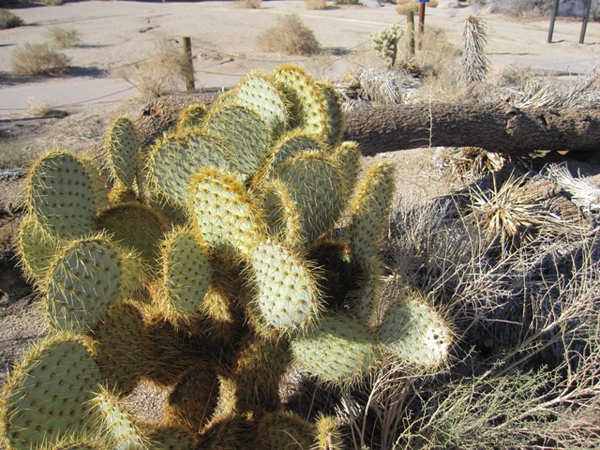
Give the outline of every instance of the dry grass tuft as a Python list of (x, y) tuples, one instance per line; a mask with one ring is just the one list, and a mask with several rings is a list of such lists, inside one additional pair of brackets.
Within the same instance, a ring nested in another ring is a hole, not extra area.
[(64, 74), (69, 68), (70, 60), (67, 56), (51, 49), (48, 44), (35, 44), (27, 43), (23, 46), (15, 50), (12, 55), (12, 60), (14, 73), (19, 76), (36, 76), (40, 75), (47, 76), (59, 76)]
[(189, 66), (185, 55), (170, 42), (165, 40), (157, 41), (157, 48), (151, 57), (139, 63), (128, 66), (119, 71), (117, 74), (135, 86), (144, 98), (148, 99), (155, 98), (182, 89), (187, 78), (189, 70)]
[(327, 9), (327, 0), (305, 0), (305, 8), (309, 10), (323, 10)]
[(69, 27), (53, 26), (48, 29), (49, 37), (54, 47), (59, 49), (63, 49), (77, 46), (81, 43), (78, 31), (76, 29)]
[[(419, 2), (415, 0), (397, 0), (396, 12), (399, 14), (406, 14), (410, 11), (417, 12), (419, 11)], [(430, 0), (426, 5), (434, 8), (438, 6), (438, 0)]]
[(263, 51), (272, 52), (278, 52), (290, 55), (313, 55), (319, 51), (320, 46), (313, 32), (305, 25), (297, 14), (285, 14), (277, 18), (278, 24), (265, 30), (258, 38), (259, 44)]
[(27, 98), (27, 112), (28, 116), (33, 117), (48, 117), (52, 115), (56, 112), (51, 105), (49, 101), (43, 99), (37, 98)]
[(262, 5), (262, 0), (237, 0), (240, 7), (248, 9), (260, 9)]
[(19, 17), (10, 11), (5, 9), (0, 9), (0, 29), (6, 29), (18, 27), (24, 24), (24, 21)]

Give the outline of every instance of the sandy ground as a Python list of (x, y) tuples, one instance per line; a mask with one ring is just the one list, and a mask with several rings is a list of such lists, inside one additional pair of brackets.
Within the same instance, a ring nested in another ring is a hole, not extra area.
[[(235, 2), (212, 1), (193, 3), (165, 3), (98, 1), (67, 3), (59, 7), (39, 6), (17, 9), (16, 13), (25, 20), (26, 26), (0, 31), (0, 117), (25, 115), (30, 102), (44, 102), (57, 108), (85, 107), (94, 104), (106, 104), (137, 96), (136, 88), (118, 76), (118, 72), (150, 57), (161, 40), (180, 42), (182, 36), (191, 36), (193, 47), (196, 83), (198, 89), (231, 86), (251, 70), (269, 70), (288, 61), (304, 66), (316, 76), (337, 80), (353, 69), (369, 63), (372, 56), (369, 34), (396, 22), (405, 23), (405, 17), (397, 14), (394, 5), (387, 3), (381, 6), (374, 0), (366, 0), (363, 6), (331, 6), (326, 10), (307, 10), (303, 0), (264, 1), (260, 9), (243, 9)], [(516, 20), (489, 14), (477, 7), (456, 7), (457, 2), (442, 0), (438, 8), (428, 8), (425, 25), (444, 29), (448, 40), (459, 49), (464, 21), (468, 15), (477, 13), (486, 21), (489, 34), (488, 54), (493, 64), (493, 70), (499, 71), (508, 66), (532, 67), (560, 73), (582, 74), (592, 70), (600, 60), (600, 24), (589, 23), (584, 45), (577, 44), (582, 23), (577, 20), (559, 20), (556, 25), (553, 44), (546, 44), (550, 20)], [(12, 52), (26, 42), (36, 43), (48, 41), (48, 28), (54, 26), (72, 27), (81, 37), (81, 46), (62, 50), (71, 58), (74, 68), (67, 77), (55, 79), (20, 79), (12, 76)], [(275, 24), (278, 15), (295, 12), (313, 32), (322, 46), (322, 54), (316, 57), (288, 56), (261, 52), (257, 40), (259, 35)]]

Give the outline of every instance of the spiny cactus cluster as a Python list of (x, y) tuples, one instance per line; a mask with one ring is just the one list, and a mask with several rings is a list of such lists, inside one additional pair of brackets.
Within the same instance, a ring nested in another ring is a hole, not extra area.
[[(5, 390), (0, 423), (2, 444), (8, 449), (242, 449), (343, 448), (335, 421), (325, 416), (312, 424), (286, 410), (279, 393), (283, 375), (294, 369), (331, 385), (348, 386), (361, 380), (386, 354), (417, 364), (435, 367), (445, 362), (452, 335), (442, 317), (421, 298), (381, 300), (383, 266), (376, 248), (386, 226), (393, 190), (393, 166), (377, 163), (360, 176), (360, 153), (355, 143), (342, 141), (343, 124), (339, 101), (331, 86), (314, 81), (299, 68), (285, 65), (268, 76), (253, 72), (209, 109), (196, 105), (182, 112), (180, 123), (146, 151), (140, 149), (131, 119), (119, 117), (107, 132), (105, 166), (102, 170), (86, 158), (55, 149), (32, 165), (27, 182), (27, 213), (20, 230), (17, 249), (25, 274), (36, 284), (50, 331), (12, 371)], [(171, 390), (160, 425), (139, 424), (122, 402), (143, 379)]]
[(383, 29), (377, 32), (371, 33), (370, 37), (374, 44), (374, 47), (379, 56), (385, 61), (387, 67), (390, 68), (394, 66), (396, 61), (398, 50), (398, 43), (404, 32), (398, 23), (396, 23), (391, 26)]

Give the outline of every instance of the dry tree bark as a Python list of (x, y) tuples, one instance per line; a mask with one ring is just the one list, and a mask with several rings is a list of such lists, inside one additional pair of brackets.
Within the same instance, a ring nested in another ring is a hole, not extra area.
[(536, 109), (518, 110), (506, 104), (449, 104), (383, 106), (347, 112), (345, 119), (346, 127), (344, 139), (357, 141), (364, 155), (397, 150), (433, 146), (461, 147), (472, 146), (494, 152), (522, 154), (537, 150), (561, 151), (565, 150), (589, 152), (600, 151), (600, 109), (570, 109), (558, 110)]
[[(516, 109), (505, 103), (493, 104), (470, 103), (379, 106), (351, 111), (345, 114), (345, 130), (344, 139), (358, 142), (364, 155), (371, 155), (383, 152), (432, 146), (461, 147), (473, 146), (494, 152), (524, 154), (537, 150), (560, 151), (564, 150), (588, 152), (600, 151), (600, 109), (563, 109), (559, 110), (539, 109)], [(195, 103), (211, 104), (218, 94), (184, 94), (162, 97), (153, 101), (145, 107), (137, 122), (144, 140), (143, 144), (148, 145), (176, 122), (179, 112), (188, 105)]]

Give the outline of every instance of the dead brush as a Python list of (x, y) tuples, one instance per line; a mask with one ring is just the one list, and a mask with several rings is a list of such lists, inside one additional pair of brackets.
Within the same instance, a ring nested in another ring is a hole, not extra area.
[(541, 80), (531, 77), (526, 77), (521, 85), (506, 87), (501, 89), (509, 95), (508, 102), (516, 108), (592, 108), (600, 106), (600, 88), (599, 77), (597, 73), (593, 72), (583, 76), (577, 77), (577, 79), (568, 83), (562, 83), (545, 80)]
[(13, 51), (12, 56), (13, 72), (18, 76), (59, 76), (64, 74), (69, 69), (70, 59), (69, 57), (50, 48), (48, 44), (42, 43), (38, 44), (27, 43)]
[(566, 228), (565, 221), (557, 214), (549, 210), (543, 202), (544, 198), (532, 185), (527, 183), (528, 175), (516, 176), (512, 173), (507, 180), (499, 187), (494, 176), (493, 179), (493, 188), (485, 191), (477, 186), (469, 189), (469, 216), (480, 228), (490, 241), (498, 244), (504, 249), (517, 246), (541, 233), (558, 235), (564, 233)]
[(568, 193), (572, 202), (584, 211), (586, 215), (592, 217), (594, 221), (598, 222), (598, 216), (600, 213), (600, 187), (587, 178), (580, 176), (574, 177), (565, 165), (549, 164), (544, 171), (544, 176), (550, 179)]
[(189, 66), (186, 58), (183, 52), (177, 50), (172, 43), (166, 40), (159, 40), (156, 45), (156, 51), (148, 58), (142, 61), (122, 68), (118, 71), (118, 75), (136, 87), (144, 98), (150, 99), (161, 96), (178, 90), (183, 88), (185, 81), (189, 75)]
[(463, 183), (468, 183), (500, 170), (505, 166), (507, 160), (504, 155), (497, 153), (489, 152), (484, 149), (476, 147), (459, 147), (448, 152), (445, 156), (452, 175), (457, 178)]
[(313, 55), (319, 51), (320, 46), (312, 30), (305, 25), (297, 14), (286, 14), (281, 16), (277, 17), (277, 25), (270, 27), (260, 34), (258, 38), (259, 45), (262, 50), (268, 52), (276, 52), (291, 55)]
[(71, 27), (53, 26), (48, 29), (48, 34), (54, 48), (62, 49), (79, 46), (81, 42), (79, 32), (75, 29)]

